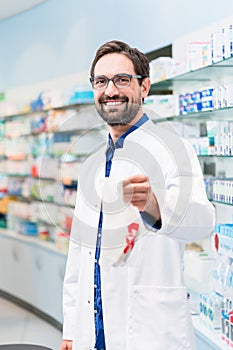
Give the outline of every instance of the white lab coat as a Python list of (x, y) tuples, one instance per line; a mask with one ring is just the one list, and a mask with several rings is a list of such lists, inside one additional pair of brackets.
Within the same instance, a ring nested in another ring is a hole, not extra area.
[[(99, 215), (102, 203), (103, 214), (102, 245), (100, 261), (101, 269), (102, 297), (105, 337), (107, 350), (194, 350), (192, 323), (183, 276), (183, 248), (185, 242), (198, 240), (211, 233), (214, 223), (214, 209), (207, 199), (202, 175), (198, 160), (192, 147), (188, 142), (179, 138), (167, 123), (154, 125), (150, 120), (146, 123), (126, 137), (123, 148), (116, 149), (112, 163), (110, 178), (105, 180), (105, 146), (83, 163), (79, 173), (77, 201), (73, 221), (64, 287), (64, 318), (63, 339), (73, 339), (73, 350), (89, 350), (94, 348), (95, 335), (94, 320), (94, 275), (95, 247)], [(121, 180), (139, 172), (148, 175), (153, 191), (159, 202), (162, 220), (162, 229), (155, 231), (143, 223), (136, 208), (123, 203), (121, 195)], [(118, 267), (114, 265), (123, 252), (127, 230), (127, 225), (132, 222), (139, 222), (140, 228), (136, 242), (126, 262)]]

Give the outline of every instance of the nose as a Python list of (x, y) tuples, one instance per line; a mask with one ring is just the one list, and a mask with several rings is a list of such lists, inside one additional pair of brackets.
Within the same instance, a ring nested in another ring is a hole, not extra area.
[(111, 97), (117, 94), (118, 94), (118, 90), (116, 86), (114, 85), (113, 81), (109, 81), (107, 88), (105, 90), (105, 94)]

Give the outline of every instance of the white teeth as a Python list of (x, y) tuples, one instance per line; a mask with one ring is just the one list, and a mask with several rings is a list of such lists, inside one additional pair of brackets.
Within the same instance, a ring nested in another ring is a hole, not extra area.
[(116, 101), (112, 102), (106, 102), (106, 105), (109, 106), (113, 106), (122, 104), (122, 102), (120, 101)]

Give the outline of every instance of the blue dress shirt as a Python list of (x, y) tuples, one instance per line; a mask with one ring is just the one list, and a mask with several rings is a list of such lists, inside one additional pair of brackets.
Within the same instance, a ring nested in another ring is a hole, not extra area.
[[(103, 213), (101, 208), (98, 229), (97, 237), (95, 258), (94, 279), (94, 302), (95, 324), (95, 349), (106, 349), (105, 342), (104, 328), (102, 307), (101, 286), (101, 278), (99, 261), (101, 248), (102, 222), (103, 220)], [(124, 141), (126, 136), (138, 128), (145, 123), (148, 119), (147, 115), (143, 113), (143, 116), (132, 126), (114, 143), (109, 133), (108, 145), (106, 153), (105, 177), (109, 177), (110, 175), (112, 160), (116, 148), (123, 148)], [(160, 228), (161, 224), (159, 220), (154, 224), (154, 218), (150, 216), (150, 214), (141, 211), (141, 215), (145, 223), (156, 228)]]

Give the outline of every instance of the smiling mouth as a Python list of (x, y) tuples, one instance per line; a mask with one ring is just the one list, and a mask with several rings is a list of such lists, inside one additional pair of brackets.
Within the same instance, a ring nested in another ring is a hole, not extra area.
[(115, 107), (120, 106), (128, 102), (128, 98), (117, 96), (111, 97), (111, 98), (107, 96), (102, 96), (102, 98), (100, 98), (99, 103), (104, 106), (109, 107)]
[(121, 105), (126, 102), (124, 101), (103, 101), (103, 104), (107, 106), (116, 106)]

